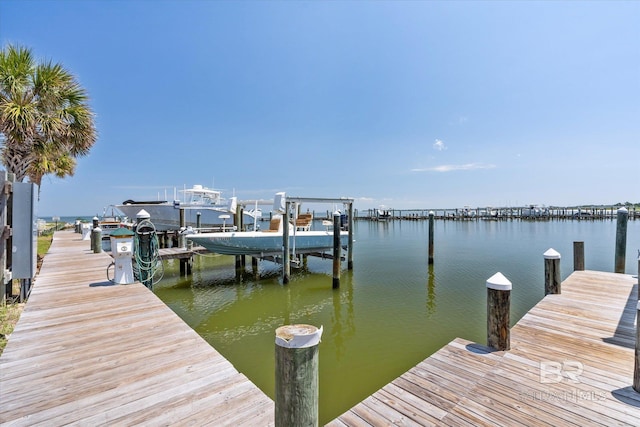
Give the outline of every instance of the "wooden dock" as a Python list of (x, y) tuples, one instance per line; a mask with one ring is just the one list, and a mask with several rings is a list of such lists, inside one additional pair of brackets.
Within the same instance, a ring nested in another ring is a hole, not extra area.
[(588, 271), (573, 272), (562, 284), (562, 295), (547, 295), (511, 329), (511, 350), (499, 352), (462, 339), (455, 339), (443, 348), (330, 423), (330, 426), (430, 425), (489, 426), (503, 425), (514, 426), (548, 425), (587, 426), (640, 425), (640, 394), (632, 390), (634, 363), (635, 325), (638, 296), (637, 279), (629, 275)]
[[(32, 290), (31, 296), (0, 360), (0, 424), (9, 426), (58, 425), (274, 425), (274, 403), (140, 283), (116, 286), (107, 280), (107, 267), (112, 259), (107, 253), (92, 253), (89, 243), (73, 232), (57, 232)], [(333, 421), (329, 426), (434, 425), (488, 426), (503, 425), (566, 425), (579, 426), (640, 425), (640, 393), (632, 391), (638, 280), (628, 275), (587, 271), (574, 272), (562, 285), (562, 295), (547, 295), (512, 328), (510, 351), (494, 351), (480, 344), (458, 338)]]
[(88, 241), (82, 241), (79, 234), (66, 231), (56, 233), (50, 250), (35, 281), (31, 295), (0, 359), (0, 424), (9, 426), (100, 425), (274, 425), (274, 403), (142, 284), (116, 285), (107, 280), (107, 270), (112, 258), (106, 253), (93, 254)]

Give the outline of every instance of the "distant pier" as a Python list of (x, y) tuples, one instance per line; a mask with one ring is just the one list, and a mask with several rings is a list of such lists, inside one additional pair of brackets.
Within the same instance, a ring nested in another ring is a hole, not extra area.
[[(416, 209), (385, 209), (381, 211), (377, 209), (370, 209), (363, 211), (357, 211), (354, 218), (356, 220), (386, 221), (395, 220), (428, 220), (430, 211), (434, 212), (435, 219), (444, 220), (514, 220), (518, 219), (527, 220), (548, 220), (552, 219), (571, 220), (592, 220), (615, 219), (620, 206), (565, 207), (553, 207), (523, 206), (521, 207), (483, 208), (479, 207), (475, 208), (466, 207), (462, 208)], [(630, 220), (640, 219), (640, 208), (636, 207), (628, 208)]]

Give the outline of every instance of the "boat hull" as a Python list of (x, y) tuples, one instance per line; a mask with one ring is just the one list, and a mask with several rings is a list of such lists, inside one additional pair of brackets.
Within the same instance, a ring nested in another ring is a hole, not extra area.
[[(158, 231), (175, 230), (180, 229), (180, 211), (183, 210), (185, 218), (185, 226), (196, 228), (198, 213), (200, 213), (200, 223), (202, 228), (219, 228), (224, 225), (228, 227), (234, 225), (234, 214), (230, 213), (227, 209), (210, 207), (186, 207), (184, 206), (178, 207), (171, 204), (149, 204), (125, 204), (116, 206), (120, 211), (130, 219), (135, 220), (138, 213), (144, 209), (150, 216), (150, 220), (154, 225)], [(243, 224), (253, 227), (254, 219), (251, 214), (245, 212), (243, 215)], [(229, 218), (220, 218), (221, 215), (228, 215)]]
[[(254, 255), (258, 256), (282, 254), (283, 242), (283, 237), (282, 233), (254, 231), (255, 232), (230, 232), (194, 234), (185, 236), (196, 245), (202, 246), (210, 252), (229, 255)], [(304, 231), (289, 235), (289, 247), (299, 253), (325, 251), (333, 248), (333, 231)], [(342, 231), (340, 235), (341, 246), (345, 247), (348, 243), (348, 232)]]

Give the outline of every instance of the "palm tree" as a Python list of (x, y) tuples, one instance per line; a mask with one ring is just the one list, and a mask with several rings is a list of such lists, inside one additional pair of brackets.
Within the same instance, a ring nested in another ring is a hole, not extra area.
[(31, 182), (40, 185), (44, 175), (53, 174), (61, 178), (74, 174), (76, 158), (88, 154), (97, 137), (94, 121), (94, 115), (88, 104), (88, 95), (72, 75), (61, 65), (50, 62), (36, 63), (30, 49), (9, 45), (0, 52), (0, 131), (2, 138), (0, 152), (0, 158), (9, 173), (15, 174), (16, 181), (22, 182), (26, 177)]

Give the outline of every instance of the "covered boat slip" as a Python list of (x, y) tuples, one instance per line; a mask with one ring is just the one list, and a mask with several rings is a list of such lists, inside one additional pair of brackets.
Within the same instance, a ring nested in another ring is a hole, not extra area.
[(78, 233), (57, 231), (21, 317), (0, 359), (0, 425), (79, 425), (274, 425), (274, 403), (142, 284), (116, 285), (106, 280), (106, 269), (112, 258), (106, 253), (94, 253)]

